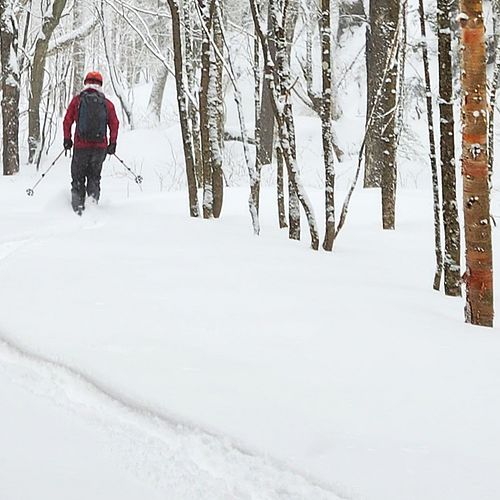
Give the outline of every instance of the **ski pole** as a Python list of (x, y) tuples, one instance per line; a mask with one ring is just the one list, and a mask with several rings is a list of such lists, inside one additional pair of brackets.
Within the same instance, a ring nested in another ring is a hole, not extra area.
[(39, 180), (35, 183), (33, 187), (31, 188), (26, 189), (26, 193), (29, 197), (34, 195), (34, 190), (47, 174), (56, 163), (66, 150), (64, 148), (61, 152), (55, 159), (47, 169), (41, 176)]
[(141, 184), (143, 180), (143, 177), (139, 175), (137, 175), (125, 164), (123, 160), (119, 158), (115, 153), (114, 155), (119, 162), (133, 175), (137, 184)]

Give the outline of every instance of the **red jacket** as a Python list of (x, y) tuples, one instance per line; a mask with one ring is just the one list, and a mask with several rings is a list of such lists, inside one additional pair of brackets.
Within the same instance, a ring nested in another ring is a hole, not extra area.
[[(71, 131), (73, 123), (77, 122), (80, 102), (80, 95), (76, 95), (69, 104), (63, 123), (64, 139), (71, 139), (72, 131)], [(119, 125), (119, 121), (116, 114), (115, 108), (112, 102), (106, 98), (107, 114), (109, 133), (109, 143), (113, 143), (116, 144), (117, 140)], [(108, 142), (106, 137), (100, 142), (89, 142), (79, 138), (77, 128), (75, 131), (74, 147), (77, 149), (92, 148), (98, 148), (103, 149), (107, 148)], [(97, 92), (93, 89), (88, 89), (89, 92)]]

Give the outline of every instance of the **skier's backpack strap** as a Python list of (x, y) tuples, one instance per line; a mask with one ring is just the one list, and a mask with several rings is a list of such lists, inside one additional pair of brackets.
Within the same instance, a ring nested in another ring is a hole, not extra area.
[(104, 141), (106, 136), (107, 120), (107, 108), (105, 96), (99, 92), (95, 92), (83, 91), (80, 95), (80, 102), (78, 114), (77, 128), (79, 138), (85, 141), (100, 143)]

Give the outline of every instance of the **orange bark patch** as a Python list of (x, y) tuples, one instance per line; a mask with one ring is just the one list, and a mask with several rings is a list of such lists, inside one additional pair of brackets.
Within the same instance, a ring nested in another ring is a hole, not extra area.
[(480, 162), (469, 160), (464, 160), (462, 167), (463, 175), (471, 176), (476, 179), (481, 179), (487, 178), (488, 174), (488, 167), (487, 162)]
[(464, 143), (469, 144), (486, 144), (487, 142), (487, 134), (473, 134), (465, 133), (464, 131), (463, 136)]
[(471, 289), (476, 290), (483, 291), (492, 289), (493, 283), (493, 275), (491, 269), (487, 270), (475, 270), (471, 272), (466, 276), (466, 280), (468, 285)]
[(464, 28), (463, 31), (463, 40), (464, 44), (476, 44), (481, 42), (484, 36), (484, 29), (482, 28)]

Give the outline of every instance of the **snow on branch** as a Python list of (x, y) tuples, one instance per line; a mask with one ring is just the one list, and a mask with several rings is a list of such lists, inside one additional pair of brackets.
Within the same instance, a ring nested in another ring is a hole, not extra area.
[(88, 36), (94, 30), (98, 23), (98, 18), (94, 16), (94, 18), (81, 26), (77, 29), (63, 35), (52, 41), (49, 46), (47, 54), (49, 56), (53, 55), (56, 52), (62, 50), (66, 48), (75, 41), (80, 40)]
[[(127, 23), (141, 39), (144, 45), (155, 58), (162, 63), (170, 75), (177, 79), (176, 73), (167, 59), (158, 46), (146, 22), (140, 14), (144, 12), (139, 9), (119, 2), (108, 0), (103, 1), (118, 15), (124, 19)], [(126, 7), (128, 11), (134, 14), (141, 27), (138, 27), (129, 16), (124, 11), (120, 11), (113, 3), (118, 3), (121, 7)], [(195, 107), (193, 108), (198, 109), (198, 103), (194, 96), (188, 91), (186, 85), (185, 92), (190, 102)], [(160, 17), (167, 17), (163, 12)], [(148, 10), (147, 14), (151, 14)]]

